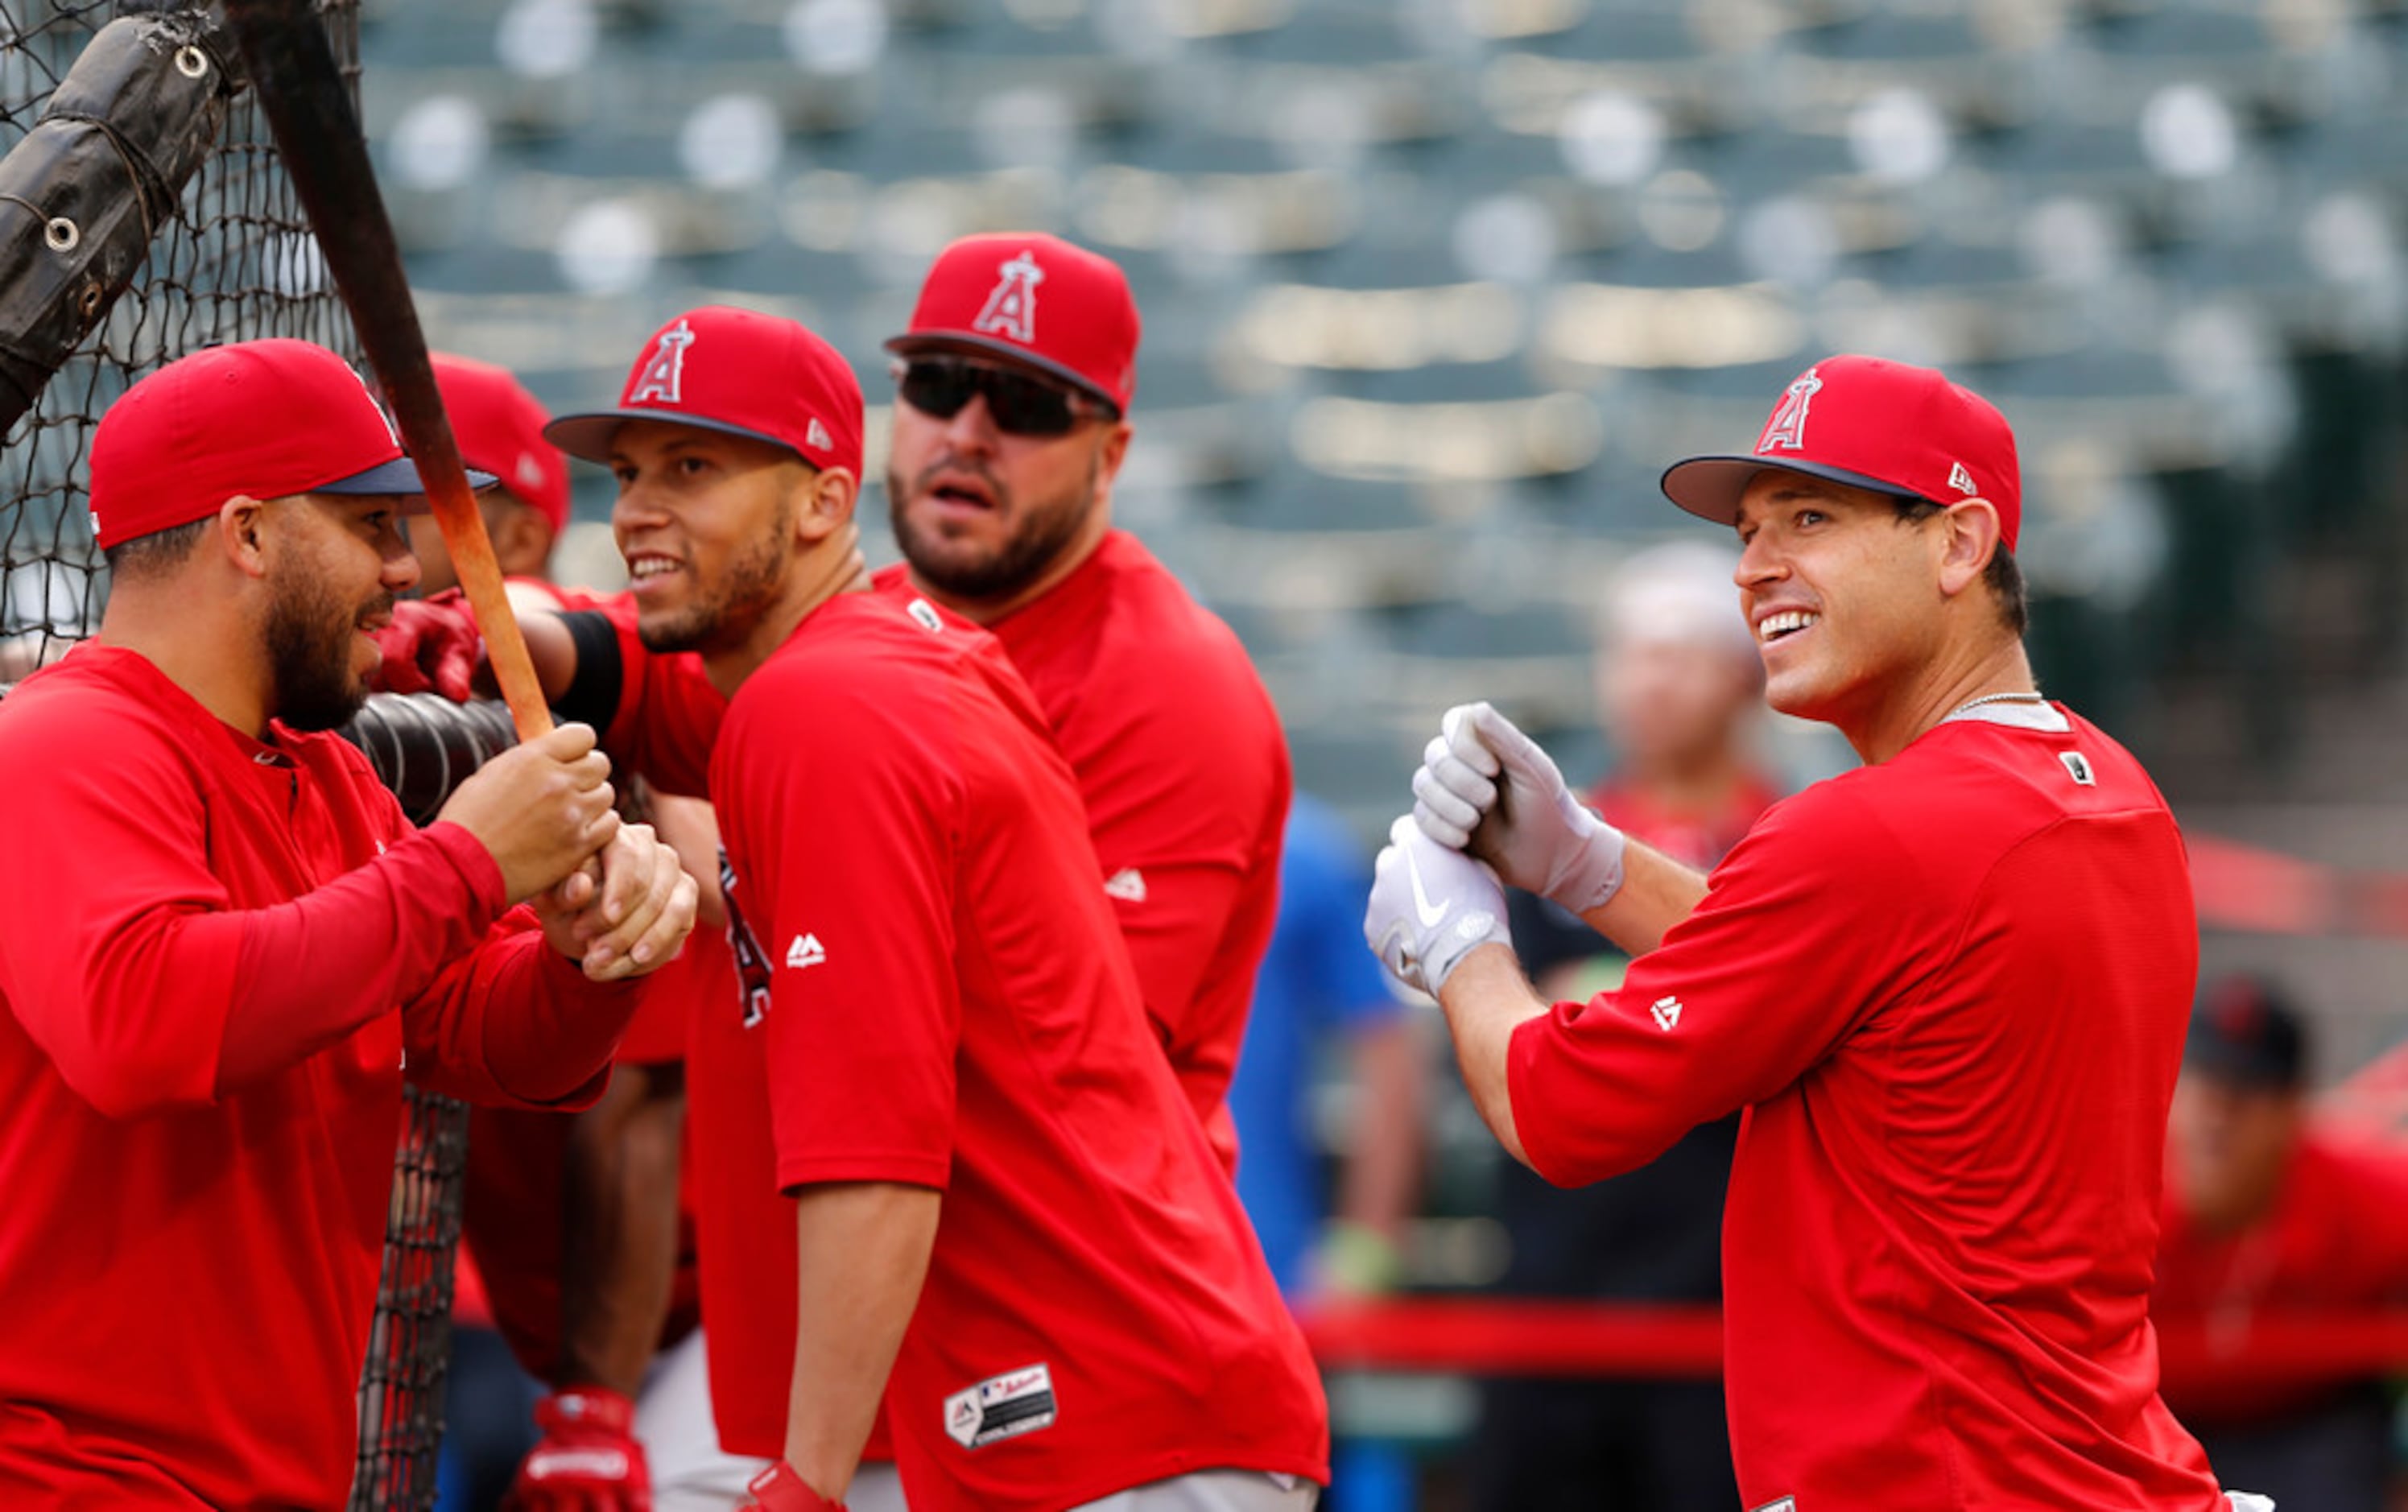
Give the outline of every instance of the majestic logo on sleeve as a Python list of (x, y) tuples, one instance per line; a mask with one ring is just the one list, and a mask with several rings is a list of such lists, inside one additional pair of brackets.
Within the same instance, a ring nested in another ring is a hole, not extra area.
[(673, 405), (681, 403), (682, 368), (686, 353), (696, 339), (687, 322), (681, 319), (676, 325), (660, 333), (655, 349), (634, 387), (630, 390), (625, 402), (632, 405), (653, 401)]
[(728, 920), (727, 932), (738, 972), (743, 1028), (753, 1029), (765, 1020), (773, 1001), (769, 962), (745, 917), (738, 900), (738, 880), (724, 846), (720, 853), (720, 881)]
[(1041, 1362), (992, 1377), (945, 1398), (942, 1408), (945, 1433), (968, 1450), (1054, 1425), (1059, 1413), (1048, 1366)]
[(974, 331), (1001, 336), (1024, 344), (1035, 344), (1034, 330), (1037, 313), (1036, 288), (1046, 276), (1030, 253), (1025, 251), (999, 266), (999, 281), (971, 325)]
[(1789, 385), (1783, 399), (1770, 418), (1755, 450), (1757, 455), (1781, 450), (1803, 450), (1804, 433), (1813, 398), (1824, 385), (1816, 369), (1810, 368)]
[(815, 934), (805, 932), (795, 937), (784, 958), (784, 964), (788, 970), (801, 970), (826, 963), (827, 952)]

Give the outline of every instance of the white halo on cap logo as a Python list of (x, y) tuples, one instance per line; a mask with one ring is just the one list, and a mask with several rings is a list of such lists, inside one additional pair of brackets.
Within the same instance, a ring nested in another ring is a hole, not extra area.
[(659, 335), (654, 353), (633, 388), (629, 391), (625, 403), (632, 405), (652, 400), (672, 405), (681, 403), (682, 369), (686, 353), (696, 339), (686, 320), (681, 319), (676, 324)]
[(1045, 273), (1026, 250), (998, 266), (999, 281), (987, 298), (981, 312), (972, 323), (973, 331), (1001, 336), (1029, 346), (1035, 343), (1034, 328), (1037, 311), (1036, 286), (1045, 279)]
[(1770, 418), (1755, 450), (1759, 455), (1778, 449), (1799, 450), (1804, 449), (1804, 432), (1813, 397), (1824, 386), (1815, 368), (1810, 368), (1789, 385), (1783, 399)]

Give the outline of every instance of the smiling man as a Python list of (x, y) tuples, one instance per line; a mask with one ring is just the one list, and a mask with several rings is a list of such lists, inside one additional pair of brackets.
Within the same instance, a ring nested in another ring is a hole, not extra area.
[(418, 475), (357, 375), (335, 353), (297, 340), (210, 348), (150, 374), (108, 410), (91, 448), (93, 524), (112, 583), (98, 636), (23, 683), (0, 708), (0, 828), (13, 849), (0, 874), (0, 1505), (179, 1508), (339, 1505), (354, 1470), (356, 1383), (367, 1349), (405, 1079), (476, 1102), (553, 1107), (592, 1102), (637, 996), (623, 981), (673, 957), (694, 918), (694, 887), (643, 827), (619, 825), (592, 730), (571, 725), (496, 757), (461, 785), (427, 829), (414, 831), (356, 749), (330, 732), (360, 709), (379, 653), (368, 636), (417, 577), (399, 518), (423, 504)]
[[(2200, 1449), (2161, 1404), (2148, 1304), (2165, 1128), (2196, 971), (2196, 934), (2182, 842), (2168, 808), (2136, 762), (2103, 733), (2037, 693), (2022, 643), (2024, 603), (2013, 554), (2022, 515), (2014, 438), (1994, 408), (1933, 370), (1847, 355), (1820, 362), (1788, 385), (1749, 454), (1689, 459), (1664, 475), (1672, 501), (1738, 531), (1737, 610), (1754, 631), (1774, 709), (1838, 727), (1866, 765), (1774, 806), (1708, 878), (1622, 836), (1571, 798), (1546, 755), (1484, 704), (1451, 711), (1381, 861), (1366, 930), (1391, 968), (1440, 996), (1474, 1101), (1507, 1150), (1560, 1186), (1595, 1181), (1648, 1162), (1692, 1126), (1745, 1108), (1724, 1233), (1728, 1410), (1743, 1503), (1765, 1512), (1888, 1512), (2084, 1506), (2220, 1512), (2226, 1504)], [(1620, 990), (1551, 1008), (1533, 994), (1506, 946), (1497, 876), (1558, 900), (1636, 957)]]
[(714, 1337), (747, 1341), (712, 1358), (714, 1403), (725, 1448), (781, 1461), (753, 1488), (766, 1508), (823, 1508), (846, 1496), (882, 1404), (910, 1505), (921, 1512), (1045, 1512), (1094, 1504), (1121, 1512), (1286, 1512), (1311, 1506), (1326, 1462), (1326, 1413), (1312, 1365), (1204, 1132), (1160, 1049), (1101, 886), (1079, 792), (1035, 701), (995, 638), (911, 593), (873, 591), (853, 519), (862, 445), (861, 392), (839, 353), (795, 322), (712, 306), (676, 319), (638, 355), (614, 409), (558, 419), (547, 434), (571, 454), (606, 462), (619, 481), (613, 526), (634, 583), (635, 638), (580, 620), (537, 631), (555, 656), (570, 637), (575, 684), (599, 679), (643, 715), (627, 736), (638, 770), (706, 770), (724, 837), (724, 889), (742, 991), (694, 1027), (691, 1067), (728, 1137), (695, 1145), (705, 1306)]

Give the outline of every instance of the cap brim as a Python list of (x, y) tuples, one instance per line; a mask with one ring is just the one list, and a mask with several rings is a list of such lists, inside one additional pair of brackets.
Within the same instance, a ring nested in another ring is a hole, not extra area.
[(903, 357), (927, 352), (952, 352), (996, 357), (1016, 366), (1026, 367), (1056, 379), (1108, 406), (1118, 415), (1122, 407), (1116, 397), (1077, 371), (1010, 342), (975, 333), (955, 331), (910, 332), (884, 342), (885, 350)]
[(624, 424), (637, 420), (688, 426), (752, 439), (804, 456), (791, 442), (755, 429), (691, 413), (650, 408), (624, 408), (607, 410), (580, 412), (557, 417), (543, 428), (543, 439), (567, 454), (596, 464), (609, 465), (613, 437)]
[(1926, 497), (1910, 490), (1872, 477), (1820, 464), (1782, 460), (1756, 455), (1713, 455), (1688, 458), (1672, 466), (1661, 476), (1660, 488), (1667, 497), (1685, 511), (1720, 525), (1736, 524), (1744, 492), (1756, 475), (1768, 470), (1791, 472), (1910, 500)]
[[(406, 512), (425, 512), (424, 485), (413, 461), (404, 456), (339, 480), (319, 485), (308, 492), (326, 494), (360, 496), (388, 495), (418, 499), (418, 503), (406, 509)], [(499, 481), (494, 475), (473, 468), (466, 468), (466, 480), (473, 492), (494, 487)]]
[(2218, 1041), (2196, 1042), (2186, 1046), (2183, 1063), (2186, 1070), (2242, 1087), (2267, 1089), (2293, 1089), (2303, 1080), (2300, 1069), (2284, 1067), (2272, 1058)]

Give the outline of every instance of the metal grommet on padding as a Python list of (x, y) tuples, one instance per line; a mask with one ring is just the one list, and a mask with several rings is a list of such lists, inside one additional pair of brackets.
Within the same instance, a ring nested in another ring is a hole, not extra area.
[(174, 64), (178, 71), (188, 79), (200, 79), (208, 72), (208, 58), (205, 50), (197, 46), (188, 44), (179, 49), (174, 55)]
[(64, 252), (74, 251), (80, 242), (80, 229), (73, 220), (60, 215), (47, 221), (44, 228), (46, 245), (54, 252)]

